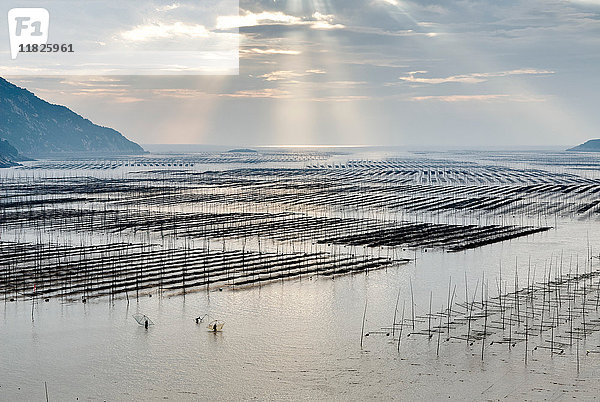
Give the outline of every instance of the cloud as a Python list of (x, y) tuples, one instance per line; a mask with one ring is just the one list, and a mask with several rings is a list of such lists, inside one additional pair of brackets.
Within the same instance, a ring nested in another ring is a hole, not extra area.
[(368, 84), (368, 82), (366, 81), (332, 81), (328, 82), (329, 85), (333, 85), (347, 87), (356, 87), (356, 86)]
[(158, 39), (167, 39), (177, 37), (186, 36), (191, 38), (208, 37), (210, 32), (202, 25), (192, 25), (179, 22), (171, 24), (164, 24), (160, 22), (151, 24), (137, 26), (131, 30), (127, 31), (121, 33), (121, 37), (126, 40), (135, 42), (155, 40)]
[(253, 49), (243, 50), (240, 52), (245, 53), (251, 53), (267, 55), (298, 55), (302, 53), (301, 51), (295, 50), (277, 49), (267, 48), (269, 49), (251, 48)]
[(536, 97), (520, 95), (498, 94), (481, 94), (479, 95), (450, 95), (428, 96), (417, 96), (410, 98), (410, 100), (417, 101), (436, 101), (453, 103), (454, 102), (465, 102), (469, 101), (486, 102), (504, 101), (521, 102), (542, 102), (547, 100), (541, 97)]
[(232, 93), (226, 94), (222, 94), (219, 96), (234, 98), (276, 98), (274, 99), (291, 98), (290, 94), (288, 91), (272, 88), (265, 88), (267, 89), (249, 90), (243, 90)]
[[(303, 20), (297, 17), (285, 14), (282, 12), (270, 12), (264, 11), (260, 13), (253, 13), (246, 10), (243, 15), (233, 16), (219, 16), (217, 19), (217, 29), (227, 29), (256, 26), (261, 25), (293, 25), (301, 23)], [(244, 12), (241, 9), (240, 12)]]
[(335, 96), (313, 97), (300, 98), (288, 91), (275, 88), (264, 88), (266, 89), (247, 90), (235, 91), (237, 92), (218, 94), (222, 97), (235, 98), (253, 98), (286, 99), (302, 100), (309, 102), (348, 102), (372, 99), (370, 97), (361, 95), (343, 95)]
[(348, 102), (366, 100), (372, 99), (370, 97), (362, 95), (342, 95), (340, 96), (331, 96), (311, 99), (312, 101), (319, 102)]
[(124, 83), (119, 79), (111, 77), (104, 77), (100, 76), (94, 77), (80, 77), (72, 76), (67, 79), (62, 79), (60, 82), (61, 85), (67, 85), (72, 87), (85, 88), (90, 88), (94, 87), (98, 88), (123, 87), (128, 87), (129, 84)]
[(160, 12), (164, 12), (173, 10), (178, 8), (182, 6), (178, 3), (174, 3), (170, 5), (161, 6), (156, 8), (156, 11)]
[(573, 3), (579, 4), (596, 6), (600, 6), (600, 0), (567, 0), (568, 2)]
[(502, 77), (517, 75), (541, 75), (554, 74), (554, 72), (549, 70), (523, 69), (518, 69), (514, 70), (489, 73), (475, 73), (436, 78), (429, 78), (419, 77), (415, 75), (427, 74), (427, 71), (417, 71), (409, 72), (407, 76), (399, 77), (400, 80), (413, 83), (433, 84), (452, 83), (479, 83), (487, 81), (491, 78)]
[(260, 13), (255, 13), (248, 11), (240, 10), (240, 15), (222, 16), (218, 16), (216, 27), (221, 30), (268, 25), (275, 25), (294, 26), (307, 25), (314, 29), (327, 30), (344, 28), (344, 25), (334, 22), (336, 16), (329, 14), (326, 15), (316, 12), (310, 17), (305, 17), (301, 18), (278, 11), (274, 12), (264, 11)]
[(196, 99), (203, 98), (209, 96), (206, 92), (200, 90), (177, 88), (179, 89), (156, 89), (151, 91), (152, 95), (156, 97), (166, 98), (185, 99)]
[(126, 96), (122, 97), (118, 97), (113, 100), (117, 103), (134, 103), (141, 102), (145, 101), (145, 99), (133, 97), (129, 97)]
[(316, 29), (322, 29), (326, 30), (333, 29), (340, 29), (346, 27), (343, 25), (338, 23), (334, 23), (335, 17), (334, 15), (330, 14), (325, 15), (318, 12), (315, 12), (312, 16), (315, 22), (310, 22), (311, 28)]
[(57, 95), (61, 96), (74, 97), (81, 99), (91, 100), (99, 102), (106, 102), (122, 104), (142, 102), (147, 99), (137, 96), (129, 88), (124, 88), (110, 87), (92, 84), (87, 85), (83, 84), (77, 85), (75, 81), (61, 81), (60, 82), (61, 87), (64, 85), (73, 86), (73, 89), (66, 88), (66, 90), (47, 89), (41, 88), (36, 91), (36, 95), (46, 99), (52, 99)]
[(426, 2), (391, 0), (376, 0), (382, 3), (393, 6), (401, 12), (406, 15), (410, 15), (408, 11), (415, 12), (426, 12), (438, 14), (443, 14), (447, 12), (446, 8), (440, 4), (431, 4), (431, 2), (427, 2), (428, 4), (421, 4)]
[(259, 76), (259, 78), (263, 78), (266, 81), (277, 81), (288, 80), (294, 78), (307, 76), (317, 74), (325, 74), (326, 72), (322, 70), (316, 69), (308, 70), (303, 72), (301, 71), (281, 70), (268, 73)]

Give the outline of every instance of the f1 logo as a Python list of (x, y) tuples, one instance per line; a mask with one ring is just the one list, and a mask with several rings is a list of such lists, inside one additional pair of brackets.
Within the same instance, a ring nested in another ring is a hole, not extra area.
[(8, 22), (10, 39), (11, 55), (12, 60), (16, 59), (22, 45), (39, 45), (46, 44), (48, 40), (49, 18), (49, 13), (47, 9), (43, 8), (14, 8), (8, 11)]

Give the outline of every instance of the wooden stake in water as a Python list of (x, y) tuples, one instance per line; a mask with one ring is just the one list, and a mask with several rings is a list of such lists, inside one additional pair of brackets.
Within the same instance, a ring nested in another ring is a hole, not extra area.
[(467, 345), (469, 345), (470, 335), (471, 326), (472, 314), (475, 302), (476, 295), (477, 293), (479, 280), (477, 280), (476, 287), (474, 292), (472, 301), (468, 318), (468, 322), (467, 339), (466, 338)]
[(512, 345), (512, 307), (509, 311), (509, 340), (508, 344), (509, 350), (510, 352)]
[(432, 310), (432, 291), (430, 291), (429, 307), (428, 324), (428, 339), (430, 340), (432, 336), (431, 333), (431, 328)]
[(367, 301), (365, 301), (365, 305), (364, 310), (362, 323), (361, 332), (361, 337), (360, 346), (361, 350), (363, 349), (363, 345), (364, 329), (366, 316), (367, 306)]
[(576, 354), (577, 356), (577, 372), (579, 375), (580, 369), (579, 350), (579, 338), (577, 338)]
[[(482, 362), (484, 359), (484, 351), (487, 335), (487, 330), (488, 310), (488, 304), (486, 301), (485, 305), (484, 318), (484, 327), (482, 343), (482, 349), (481, 354)], [(486, 287), (490, 285), (486, 283)]]
[(392, 329), (392, 335), (394, 338), (395, 334), (396, 320), (398, 307), (400, 294), (401, 290), (399, 288), (398, 293), (395, 307), (394, 314)]
[(412, 280), (410, 280), (411, 299), (411, 306), (412, 324), (412, 329), (413, 333), (415, 329), (415, 323), (414, 304), (414, 295), (412, 283)]
[[(441, 333), (442, 323), (442, 316), (440, 313), (440, 319), (438, 329), (437, 347), (436, 356), (439, 356), (440, 342)], [(443, 311), (444, 307), (443, 305), (441, 311)]]
[(551, 349), (550, 347), (551, 353), (551, 357), (553, 357), (554, 341), (554, 317), (552, 317), (551, 320)]
[(525, 306), (526, 309), (525, 314), (526, 321), (525, 324), (525, 365), (527, 365), (528, 359), (528, 333), (529, 335), (528, 326), (528, 320), (527, 307), (527, 303)]
[(400, 345), (402, 337), (403, 328), (404, 324), (404, 320), (405, 304), (405, 299), (403, 302), (402, 314), (401, 323), (398, 341), (397, 348), (399, 354), (400, 349)]
[(448, 319), (447, 320), (447, 327), (448, 337), (449, 339), (450, 331), (449, 327), (450, 321), (451, 300), (450, 302), (451, 295), (451, 289), (452, 279), (450, 276), (449, 281), (448, 291), (447, 300), (447, 306), (448, 304), (447, 315)]

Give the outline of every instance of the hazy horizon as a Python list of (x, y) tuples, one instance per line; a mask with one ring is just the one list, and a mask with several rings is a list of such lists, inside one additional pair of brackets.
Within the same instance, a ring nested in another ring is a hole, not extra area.
[(162, 148), (177, 149), (181, 148), (181, 151), (193, 152), (195, 148), (204, 148), (208, 150), (230, 150), (247, 148), (251, 149), (260, 150), (294, 149), (303, 150), (350, 150), (373, 149), (381, 149), (405, 151), (455, 151), (459, 150), (472, 151), (553, 151), (559, 152), (564, 151), (575, 145), (567, 144), (550, 146), (544, 145), (527, 145), (518, 146), (510, 145), (464, 146), (458, 145), (454, 146), (398, 145), (380, 145), (358, 144), (339, 145), (333, 144), (245, 144), (205, 144), (191, 143), (187, 144), (171, 143), (142, 143), (140, 144), (144, 149), (153, 148)]

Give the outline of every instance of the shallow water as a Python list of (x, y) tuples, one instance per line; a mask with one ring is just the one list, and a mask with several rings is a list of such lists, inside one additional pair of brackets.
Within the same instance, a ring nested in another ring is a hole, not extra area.
[[(44, 396), (43, 381), (47, 382), (50, 395), (60, 396), (60, 400), (125, 400), (158, 399), (192, 400), (204, 397), (234, 399), (304, 399), (337, 397), (358, 398), (363, 397), (386, 398), (392, 395), (418, 397), (422, 391), (435, 396), (459, 392), (419, 383), (419, 370), (436, 376), (437, 381), (450, 381), (456, 373), (443, 371), (446, 364), (461, 370), (466, 377), (475, 376), (496, 383), (493, 376), (480, 361), (477, 346), (472, 347), (474, 356), (461, 345), (442, 345), (442, 357), (435, 360), (435, 346), (424, 340), (403, 338), (400, 355), (390, 337), (379, 334), (364, 338), (364, 350), (359, 349), (364, 303), (368, 300), (365, 331), (373, 331), (391, 325), (397, 293), (401, 291), (400, 304), (410, 303), (410, 282), (414, 289), (417, 315), (427, 312), (429, 291), (434, 295), (433, 305), (441, 307), (446, 301), (449, 277), (458, 286), (457, 297), (461, 299), (465, 272), (473, 290), (475, 281), (484, 270), (491, 282), (496, 277), (501, 259), (511, 282), (515, 256), (524, 262), (519, 264), (520, 278), (526, 278), (529, 255), (539, 277), (551, 254), (558, 258), (559, 248), (565, 255), (585, 255), (586, 250), (564, 239), (577, 239), (568, 233), (590, 229), (590, 225), (580, 224), (528, 238), (456, 254), (433, 252), (419, 254), (417, 263), (364, 274), (338, 277), (334, 279), (314, 278), (278, 282), (242, 290), (202, 291), (175, 296), (144, 295), (138, 299), (108, 301), (103, 299), (80, 303), (62, 304), (57, 300), (36, 303), (32, 313), (31, 302), (5, 302), (1, 327), (0, 398), (6, 400), (41, 400)], [(192, 318), (207, 313), (226, 322), (223, 333), (210, 333), (204, 324), (197, 325)], [(131, 315), (139, 312), (147, 315), (156, 323), (147, 330), (137, 324)], [(509, 367), (524, 370), (520, 355)], [(490, 368), (501, 363), (490, 356)], [(410, 386), (398, 378), (414, 378)], [(597, 363), (593, 355), (586, 366)], [(447, 355), (454, 347), (460, 354)], [(541, 368), (532, 363), (529, 370)]]
[[(456, 300), (464, 300), (466, 276), (469, 294), (486, 275), (489, 295), (496, 296), (501, 266), (503, 293), (513, 290), (515, 269), (524, 288), (529, 273), (532, 282), (541, 280), (546, 269), (562, 267), (562, 273), (590, 270), (587, 254), (600, 251), (600, 226), (594, 221), (551, 220), (552, 231), (459, 253), (436, 251), (405, 252), (406, 256), (417, 259), (409, 264), (363, 274), (325, 278), (307, 277), (242, 289), (202, 289), (185, 295), (148, 294), (116, 300), (100, 299), (64, 304), (58, 299), (32, 302), (3, 300), (0, 327), (0, 400), (45, 400), (44, 381), (51, 400), (131, 400), (266, 399), (384, 399), (429, 400), (449, 397), (474, 400), (489, 399), (561, 399), (565, 397), (593, 398), (596, 394), (600, 354), (585, 355), (584, 351), (600, 346), (600, 334), (596, 333), (580, 344), (580, 372), (576, 370), (575, 352), (560, 357), (541, 352), (532, 354), (526, 366), (523, 360), (524, 345), (518, 345), (510, 352), (503, 346), (489, 346), (482, 363), (480, 343), (468, 348), (464, 343), (441, 341), (439, 358), (436, 339), (428, 340), (404, 334), (397, 352), (397, 336), (385, 336), (393, 320), (396, 301), (399, 295), (398, 323), (403, 304), (406, 317), (410, 316), (411, 285), (413, 289), (416, 315), (426, 314), (431, 293), (435, 311), (447, 303), (448, 289), (456, 287)], [(196, 324), (193, 319), (206, 313), (226, 322), (223, 332), (211, 333), (204, 324)], [(147, 314), (156, 324), (147, 329), (138, 325), (131, 315), (138, 313)], [(364, 338), (361, 350), (361, 325), (366, 302), (365, 331), (384, 331)]]

